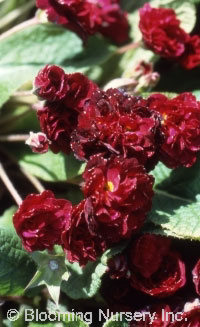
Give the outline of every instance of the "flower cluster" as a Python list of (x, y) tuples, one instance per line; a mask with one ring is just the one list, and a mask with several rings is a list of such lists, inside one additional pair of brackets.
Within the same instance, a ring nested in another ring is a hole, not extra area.
[[(35, 94), (44, 101), (44, 106), (38, 110), (38, 116), (42, 132), (46, 139), (41, 140), (37, 133), (34, 138), (35, 142), (29, 142), (34, 151), (44, 148), (41, 142), (47, 140), (50, 148), (56, 153), (60, 151), (68, 154), (71, 147), (77, 157), (88, 162), (83, 176), (84, 182), (83, 188), (84, 200), (74, 207), (67, 200), (66, 212), (61, 211), (59, 206), (64, 200), (52, 200), (52, 193), (48, 191), (39, 195), (31, 195), (25, 199), (14, 217), (14, 225), (27, 251), (33, 251), (52, 247), (54, 243), (62, 245), (68, 259), (72, 262), (76, 261), (83, 266), (90, 260), (94, 260), (108, 248), (124, 239), (130, 238), (134, 232), (138, 231), (144, 223), (152, 204), (154, 178), (148, 173), (158, 161), (158, 151), (163, 141), (160, 114), (150, 109), (147, 105), (147, 101), (139, 97), (130, 96), (123, 92), (116, 89), (110, 89), (105, 92), (101, 91), (94, 83), (81, 74), (67, 74), (60, 68), (56, 66), (46, 66), (38, 75), (35, 80)], [(49, 229), (54, 228), (54, 222), (59, 228), (59, 233), (56, 227), (51, 236)], [(59, 239), (53, 236), (58, 232)], [(35, 198), (39, 203), (35, 206)], [(50, 244), (45, 246), (45, 240)], [(60, 220), (64, 222), (60, 226)], [(45, 224), (48, 219), (48, 226)]]
[(67, 0), (63, 1), (57, 0), (36, 0), (37, 7), (46, 11), (49, 21), (59, 24), (75, 32), (85, 41), (87, 40), (88, 36), (98, 33), (102, 34), (103, 36), (107, 37), (117, 44), (124, 43), (128, 38), (129, 27), (126, 13), (122, 11), (119, 4), (119, 0)]
[[(24, 201), (14, 217), (14, 225), (23, 242), (25, 248), (30, 251), (52, 248), (54, 244), (61, 244), (70, 262), (75, 261), (84, 266), (89, 260), (93, 261), (108, 248), (124, 239), (128, 239), (143, 226), (152, 203), (154, 178), (149, 173), (161, 159), (168, 167), (191, 166), (195, 161), (200, 149), (200, 104), (192, 94), (184, 93), (171, 100), (160, 94), (153, 95), (146, 99), (138, 96), (132, 96), (119, 89), (110, 89), (103, 91), (94, 83), (80, 73), (66, 74), (60, 67), (47, 65), (38, 75), (35, 80), (35, 94), (44, 101), (44, 106), (38, 109), (38, 116), (43, 133), (33, 134), (27, 142), (35, 152), (45, 153), (49, 146), (54, 153), (61, 151), (68, 154), (71, 150), (79, 160), (85, 160), (87, 164), (83, 176), (83, 188), (84, 200), (77, 205), (72, 207), (69, 201), (56, 199), (50, 190), (38, 195), (30, 195)], [(149, 236), (141, 238), (134, 246), (136, 250), (132, 249), (131, 283), (133, 287), (151, 295), (160, 296), (171, 294), (184, 285), (185, 281), (184, 265), (178, 254), (171, 251), (169, 241), (159, 237)], [(148, 247), (149, 258), (142, 261), (145, 254)], [(164, 270), (169, 271), (169, 275), (161, 275)], [(160, 252), (155, 254), (158, 247)], [(140, 259), (136, 254), (140, 252)]]
[(90, 100), (85, 107), (83, 112), (79, 116), (77, 128), (72, 135), (71, 147), (78, 159), (83, 160), (88, 160), (90, 156), (96, 152), (107, 158), (112, 154), (121, 155), (125, 158), (137, 158), (138, 162), (148, 168), (153, 168), (158, 161), (156, 154), (159, 147), (162, 142), (162, 135), (160, 127), (160, 115), (149, 109), (145, 100), (140, 97), (135, 97), (129, 96), (125, 93), (116, 89), (110, 89), (105, 92), (98, 90), (94, 92)]
[(177, 19), (175, 11), (173, 9), (163, 8), (152, 8), (147, 2), (140, 11), (140, 21), (139, 26), (142, 33), (143, 39), (147, 47), (156, 53), (163, 57), (171, 60), (175, 60), (181, 64), (185, 69), (191, 69), (196, 67), (200, 65), (200, 37), (197, 35), (191, 35), (187, 33), (182, 29), (180, 25), (180, 21)]

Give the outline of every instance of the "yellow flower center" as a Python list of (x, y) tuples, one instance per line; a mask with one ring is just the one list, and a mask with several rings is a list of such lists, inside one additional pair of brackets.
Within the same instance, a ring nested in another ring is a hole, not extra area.
[(165, 112), (163, 115), (162, 113), (162, 119), (163, 117), (162, 121), (162, 124), (164, 124), (168, 116)]
[(114, 184), (110, 181), (107, 182), (107, 187), (108, 191), (113, 192), (114, 190)]

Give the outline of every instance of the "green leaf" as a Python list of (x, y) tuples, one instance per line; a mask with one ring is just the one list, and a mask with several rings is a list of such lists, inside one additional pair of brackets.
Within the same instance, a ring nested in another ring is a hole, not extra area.
[(17, 208), (16, 206), (13, 206), (8, 209), (6, 210), (5, 211), (1, 217), (0, 218), (0, 228), (10, 228), (14, 230), (14, 226), (12, 221), (12, 217), (14, 213), (15, 213)]
[(181, 0), (177, 1), (172, 2), (171, 8), (175, 10), (176, 13), (178, 18), (181, 22), (181, 24), (180, 26), (188, 33), (190, 33), (193, 29), (195, 25), (196, 21), (196, 8), (194, 4), (190, 1), (186, 0), (185, 1)]
[(107, 267), (107, 266), (101, 263), (97, 262), (90, 262), (83, 268), (82, 268), (76, 263), (72, 263), (74, 264), (67, 263), (68, 268), (71, 274), (67, 282), (63, 282), (61, 287), (62, 291), (66, 293), (67, 295), (73, 299), (86, 299), (92, 297), (96, 294), (99, 289), (101, 285), (101, 278), (106, 271)]
[(194, 240), (200, 240), (200, 202), (192, 203), (186, 199), (173, 195), (163, 191), (156, 191), (153, 201), (153, 208), (149, 216), (148, 221), (153, 223), (157, 226), (162, 227), (167, 234), (169, 230), (169, 234), (180, 238)]
[(26, 251), (22, 248), (21, 241), (17, 235), (11, 230), (5, 228), (1, 228), (0, 231), (0, 295), (14, 296), (15, 295), (21, 295), (24, 293), (24, 289), (27, 284), (32, 277), (35, 272), (35, 264), (31, 259)]
[(85, 168), (85, 163), (79, 161), (71, 154), (67, 156), (61, 153), (55, 154), (50, 151), (44, 154), (38, 154), (32, 153), (31, 149), (27, 145), (23, 144), (18, 146), (17, 148), (12, 145), (7, 148), (11, 154), (15, 156), (19, 164), (26, 170), (31, 174), (43, 180), (53, 182), (71, 180), (78, 176), (81, 176)]
[(65, 264), (65, 259), (63, 255), (51, 255), (47, 254), (44, 252), (36, 252), (31, 254), (31, 256), (38, 266), (38, 269), (36, 273), (25, 289), (37, 287), (38, 286), (45, 285), (48, 289), (50, 295), (56, 304), (58, 306), (60, 294), (60, 289), (62, 281), (63, 280), (68, 280), (69, 276), (66, 265)]
[[(0, 99), (0, 106), (6, 102), (14, 91), (15, 91), (28, 81), (32, 82), (38, 71), (47, 64), (56, 64), (61, 66), (68, 72), (72, 72), (79, 71), (85, 73), (94, 77), (98, 80), (102, 72), (100, 69), (97, 74), (97, 67), (108, 59), (115, 52), (115, 47), (109, 44), (105, 39), (96, 37), (90, 38), (86, 48), (83, 48), (82, 42), (75, 33), (54, 24), (48, 24), (39, 24), (25, 28), (17, 32), (10, 36), (5, 38), (0, 41)], [(93, 72), (93, 67), (96, 72), (94, 76)]]
[(82, 174), (86, 165), (75, 159), (73, 155), (66, 156), (60, 153), (55, 155), (50, 151), (45, 154), (40, 155), (31, 153), (27, 154), (25, 153), (23, 157), (19, 161), (20, 165), (26, 169), (30, 173), (44, 180), (49, 181), (63, 181), (72, 179), (77, 176)]
[(196, 96), (197, 100), (200, 100), (200, 90), (196, 90), (192, 92), (192, 93)]
[(89, 262), (86, 266), (82, 268), (76, 263), (70, 264), (72, 263), (67, 262), (68, 268), (71, 274), (67, 282), (63, 282), (62, 287), (62, 291), (66, 293), (70, 297), (74, 299), (86, 299), (94, 296), (98, 291), (101, 285), (101, 280), (103, 276), (107, 269), (107, 263), (109, 259), (117, 254), (122, 252), (127, 245), (127, 241), (123, 242), (117, 246), (107, 250), (96, 262)]
[(155, 188), (159, 190), (165, 191), (170, 194), (185, 198), (185, 199), (195, 201), (198, 194), (200, 194), (200, 157), (195, 164), (191, 168), (186, 168), (182, 167), (177, 169), (170, 169), (164, 166), (163, 164), (159, 163), (156, 167), (152, 173), (155, 178)]

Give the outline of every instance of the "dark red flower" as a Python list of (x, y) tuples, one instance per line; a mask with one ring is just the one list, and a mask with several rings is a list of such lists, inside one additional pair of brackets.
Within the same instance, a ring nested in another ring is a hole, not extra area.
[(87, 103), (84, 110), (79, 116), (77, 130), (73, 133), (71, 145), (72, 149), (80, 160), (89, 159), (91, 155), (100, 153), (105, 157), (109, 157), (112, 153), (123, 156), (125, 158), (129, 158), (133, 157), (137, 158), (140, 164), (145, 165), (147, 169), (152, 169), (158, 161), (156, 152), (159, 147), (162, 140), (160, 129), (160, 121), (159, 116), (149, 109), (146, 104), (146, 101), (139, 97), (133, 97), (116, 89), (110, 89), (105, 92), (99, 90), (93, 94), (91, 101)]
[(54, 66), (47, 65), (41, 70), (40, 71), (35, 79), (35, 85), (36, 89), (35, 92), (38, 96), (39, 97), (45, 100), (47, 100), (51, 102), (58, 101), (62, 100), (66, 95), (69, 89), (68, 81), (67, 80), (67, 76), (64, 71), (64, 70), (57, 66), (53, 65)]
[(69, 154), (71, 150), (70, 147), (70, 139), (72, 131), (76, 128), (78, 114), (75, 110), (71, 110), (64, 105), (60, 105), (56, 103), (50, 103), (38, 111), (37, 113), (40, 124), (40, 127), (43, 133), (45, 133), (50, 141), (51, 141), (50, 148), (55, 154), (61, 151), (66, 154)]
[(96, 0), (96, 5), (100, 6), (100, 14), (101, 22), (98, 27), (98, 32), (99, 32), (104, 36), (110, 39), (114, 42), (118, 44), (120, 44), (126, 42), (128, 38), (129, 28), (129, 26), (127, 18), (127, 14), (122, 11), (119, 4), (120, 0)]
[(100, 255), (105, 251), (106, 247), (105, 243), (98, 231), (98, 225), (94, 217), (93, 210), (90, 199), (86, 199), (73, 208), (71, 218), (68, 222), (66, 227), (62, 235), (63, 246), (66, 253), (67, 259), (71, 262), (78, 262), (81, 266), (86, 264), (90, 261), (95, 261), (99, 255)]
[(152, 8), (147, 2), (141, 10), (140, 8), (140, 21), (139, 26), (142, 33), (143, 39), (146, 45), (153, 51), (163, 57), (170, 59), (174, 59), (179, 57), (184, 54), (185, 48), (185, 44), (190, 36), (180, 27), (180, 22), (177, 18), (174, 10), (165, 8)]
[(123, 253), (120, 254), (115, 256), (108, 261), (108, 273), (110, 278), (113, 279), (128, 278), (130, 277), (130, 273), (128, 269), (128, 264), (126, 255)]
[(152, 296), (163, 297), (171, 295), (184, 286), (186, 281), (185, 272), (185, 265), (181, 260), (179, 254), (170, 250), (170, 240), (164, 237), (146, 234), (140, 237), (133, 245), (131, 252), (130, 262), (131, 270), (131, 283), (132, 287), (137, 289)]
[(162, 115), (162, 130), (165, 136), (165, 140), (160, 149), (160, 160), (164, 162), (169, 168), (176, 168), (180, 166), (190, 167), (194, 164), (197, 158), (197, 155), (200, 150), (200, 102), (190, 93), (183, 93), (173, 99), (169, 99), (165, 96), (160, 94), (156, 94), (149, 97), (148, 102), (149, 107)]
[(179, 314), (179, 320), (181, 321), (176, 321), (170, 324), (170, 327), (200, 327), (200, 305), (195, 307), (189, 311), (183, 313), (181, 316)]
[(34, 153), (38, 153), (42, 154), (48, 152), (50, 142), (47, 138), (47, 136), (43, 133), (36, 133), (30, 132), (30, 136), (29, 137), (26, 141), (25, 143), (30, 146), (32, 150)]
[(35, 85), (36, 89), (35, 93), (41, 98), (50, 102), (56, 102), (60, 104), (64, 104), (68, 107), (78, 111), (82, 110), (84, 104), (91, 96), (93, 92), (97, 89), (97, 85), (91, 81), (85, 76), (81, 73), (65, 74), (64, 70), (57, 66), (47, 65), (40, 71), (35, 79)]
[(75, 110), (79, 112), (82, 112), (85, 104), (91, 97), (94, 91), (96, 91), (98, 88), (96, 84), (90, 80), (84, 75), (80, 73), (75, 73), (73, 74), (67, 74), (67, 78), (69, 87), (69, 89), (64, 100), (65, 105), (69, 108), (73, 108)]
[(92, 202), (96, 219), (100, 225), (102, 235), (109, 245), (118, 242), (123, 238), (130, 237), (132, 233), (140, 228), (143, 224), (147, 214), (151, 207), (153, 192), (152, 188), (154, 180), (153, 177), (147, 174), (142, 166), (138, 165), (137, 160), (133, 159), (124, 159), (120, 157), (112, 156), (114, 157), (108, 160), (101, 158), (101, 156), (93, 156), (90, 160), (83, 175), (85, 180), (84, 193), (85, 197), (90, 197)]
[[(149, 315), (150, 314), (146, 314), (142, 316), (145, 318), (137, 318), (138, 322), (135, 320), (134, 320), (130, 323), (130, 327), (151, 327), (149, 326), (156, 327), (168, 327), (171, 321), (171, 317), (170, 313), (172, 312), (169, 306), (165, 304), (160, 304), (158, 305), (153, 305), (144, 309), (141, 313), (146, 312), (151, 314), (151, 319)], [(138, 320), (141, 319), (140, 321)]]
[(183, 55), (180, 59), (180, 62), (182, 66), (186, 69), (192, 69), (200, 65), (200, 36), (196, 35), (192, 35), (194, 36), (190, 36), (185, 46), (185, 51)]
[(45, 191), (39, 195), (31, 194), (27, 196), (20, 206), (18, 210), (14, 215), (13, 219), (13, 223), (17, 233), (22, 240), (23, 245), (26, 250), (30, 252), (35, 251), (41, 251), (47, 249), (52, 250), (54, 245), (57, 244), (61, 245), (61, 234), (66, 224), (70, 218), (71, 214), (72, 206), (70, 202), (66, 200), (62, 199), (56, 199), (54, 195), (51, 191)]
[(196, 291), (199, 296), (200, 294), (200, 260), (198, 260), (192, 272), (193, 276), (193, 283), (194, 281)]
[(86, 41), (89, 35), (92, 35), (98, 32), (104, 35), (112, 40), (117, 43), (121, 43), (125, 42), (128, 38), (128, 33), (129, 29), (128, 22), (126, 15), (121, 9), (119, 5), (119, 0), (72, 0), (38, 0), (36, 1), (38, 8), (45, 10), (47, 12), (48, 18), (52, 22), (60, 24), (76, 33), (85, 41)]
[[(79, 73), (69, 74), (65, 74), (63, 70), (56, 66), (46, 66), (39, 74), (36, 78), (37, 92), (40, 96), (47, 100), (44, 107), (38, 110), (38, 119), (39, 119), (42, 132), (46, 134), (51, 143), (50, 147), (53, 152), (57, 153), (61, 151), (67, 154), (71, 151), (70, 146), (70, 140), (72, 131), (76, 128), (77, 124), (78, 113), (82, 111), (85, 104), (90, 98), (93, 92), (97, 89), (97, 85), (91, 81), (85, 76)], [(52, 72), (57, 72), (56, 77), (52, 78)]]

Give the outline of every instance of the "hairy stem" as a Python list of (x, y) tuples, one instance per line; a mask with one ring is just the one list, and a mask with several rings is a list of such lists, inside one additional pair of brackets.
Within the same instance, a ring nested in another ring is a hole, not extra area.
[(19, 169), (21, 172), (30, 182), (39, 193), (43, 192), (45, 189), (37, 177), (34, 176), (28, 172), (27, 171), (26, 169), (19, 165), (15, 157), (13, 156), (2, 148), (0, 148), (0, 151), (12, 162), (19, 167)]
[(17, 134), (15, 135), (0, 135), (0, 142), (24, 142), (28, 139), (29, 135), (27, 134), (21, 135), (23, 134)]
[(122, 47), (117, 49), (117, 53), (120, 54), (122, 54), (130, 50), (136, 49), (137, 48), (141, 46), (142, 42), (140, 40), (139, 42), (133, 43), (131, 43)]
[(10, 193), (17, 204), (19, 207), (22, 202), (22, 199), (15, 188), (8, 176), (1, 162), (0, 163), (0, 177), (6, 187)]

